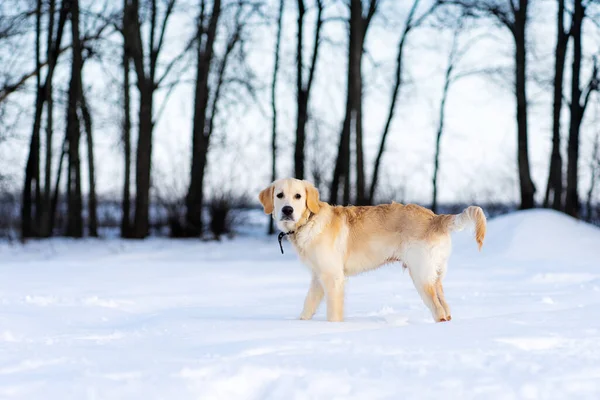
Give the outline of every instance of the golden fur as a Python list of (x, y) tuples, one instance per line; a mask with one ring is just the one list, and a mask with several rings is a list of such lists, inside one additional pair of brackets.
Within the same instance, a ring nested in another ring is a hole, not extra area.
[[(346, 277), (377, 268), (387, 263), (401, 261), (408, 270), (417, 290), (432, 313), (435, 322), (451, 320), (450, 309), (444, 298), (442, 283), (451, 249), (450, 232), (461, 230), (468, 225), (474, 225), (476, 242), (481, 250), (486, 230), (486, 219), (481, 208), (473, 206), (456, 215), (437, 215), (425, 208), (412, 204), (405, 205), (393, 202), (376, 206), (332, 206), (319, 200), (319, 193), (311, 183), (290, 178), (275, 181), (258, 195), (266, 213), (272, 215), (281, 230), (286, 233), (302, 260), (311, 270), (313, 275), (300, 319), (311, 319), (323, 298), (327, 296), (327, 320), (332, 321), (343, 321), (344, 283)], [(293, 209), (293, 215), (285, 215), (282, 209), (287, 206)]]

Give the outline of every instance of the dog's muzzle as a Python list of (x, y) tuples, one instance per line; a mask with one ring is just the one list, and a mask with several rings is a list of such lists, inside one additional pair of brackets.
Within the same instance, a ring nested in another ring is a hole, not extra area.
[(290, 206), (284, 206), (281, 210), (282, 214), (281, 219), (281, 221), (293, 221), (293, 213), (294, 211), (292, 207)]

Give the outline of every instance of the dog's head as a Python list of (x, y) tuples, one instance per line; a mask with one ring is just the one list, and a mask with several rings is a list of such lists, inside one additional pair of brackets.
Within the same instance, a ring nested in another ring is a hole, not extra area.
[(280, 229), (285, 232), (294, 230), (306, 222), (311, 212), (317, 214), (320, 208), (319, 194), (317, 189), (309, 182), (292, 178), (276, 180), (268, 187), (260, 192), (259, 199), (263, 206), (265, 214), (271, 214)]

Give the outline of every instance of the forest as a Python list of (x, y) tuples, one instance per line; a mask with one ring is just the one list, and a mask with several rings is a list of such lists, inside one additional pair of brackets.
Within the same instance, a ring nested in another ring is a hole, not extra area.
[[(290, 176), (315, 182), (324, 200), (334, 204), (370, 205), (386, 201), (417, 202), (440, 213), (471, 200), (493, 211), (547, 207), (596, 224), (600, 219), (600, 65), (600, 0), (187, 0), (5, 0), (0, 3), (0, 236), (12, 238), (95, 237), (110, 231), (124, 238), (145, 238), (156, 233), (176, 237), (218, 237), (235, 229), (234, 209), (257, 207), (257, 189), (276, 179)], [(482, 109), (493, 108), (493, 120), (475, 121), (491, 114)], [(485, 98), (500, 99), (485, 106), (478, 104)], [(478, 129), (489, 125), (489, 133)]]

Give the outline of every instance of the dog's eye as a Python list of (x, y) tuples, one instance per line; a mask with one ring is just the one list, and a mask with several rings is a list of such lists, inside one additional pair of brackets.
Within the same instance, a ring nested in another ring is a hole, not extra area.
[(277, 198), (282, 199), (284, 197), (283, 193), (279, 193), (278, 195), (277, 193)]
[(296, 194), (294, 197), (296, 198), (294, 199), (300, 199), (301, 197), (301, 195), (300, 194)]

